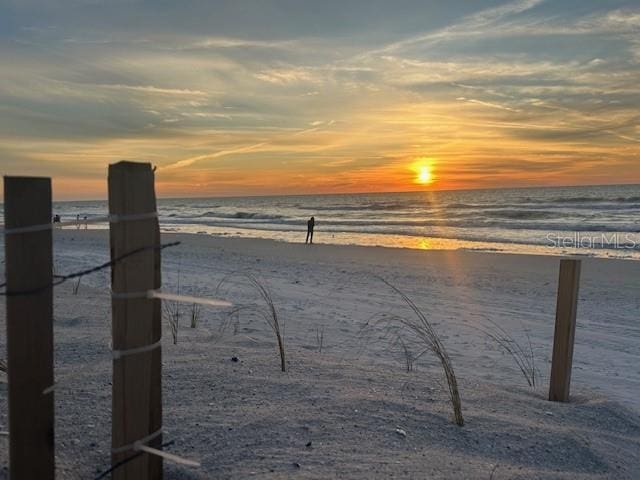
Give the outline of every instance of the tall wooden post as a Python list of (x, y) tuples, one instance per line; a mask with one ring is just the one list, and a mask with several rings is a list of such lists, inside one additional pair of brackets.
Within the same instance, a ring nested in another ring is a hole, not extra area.
[(581, 265), (581, 260), (562, 259), (560, 265), (554, 343), (550, 381), (549, 400), (565, 402), (569, 402), (570, 385), (578, 300)]
[[(51, 182), (50, 178), (4, 177), (5, 219), (6, 290), (9, 294), (6, 298), (8, 371), (10, 476), (11, 480), (53, 479), (55, 466), (54, 455), (54, 391), (43, 392), (53, 384), (53, 306), (52, 281)], [(30, 291), (34, 293), (22, 295), (10, 294)]]
[[(137, 452), (126, 447), (142, 440), (151, 438), (146, 445), (159, 449), (162, 441), (160, 432), (162, 425), (161, 378), (161, 349), (157, 348), (135, 353), (130, 350), (151, 346), (161, 340), (161, 300), (142, 298), (145, 292), (159, 288), (161, 284), (160, 249), (151, 249), (160, 245), (158, 219), (143, 215), (156, 212), (153, 169), (150, 164), (121, 162), (109, 166), (109, 212), (114, 217), (110, 231), (111, 258), (115, 259), (138, 249), (146, 249), (115, 264), (112, 268), (112, 289), (114, 296), (112, 303), (112, 341), (114, 351), (123, 352), (122, 356), (113, 360), (112, 407), (112, 466), (130, 457)], [(162, 478), (162, 458), (146, 453), (114, 470), (113, 478), (119, 480), (154, 480)]]

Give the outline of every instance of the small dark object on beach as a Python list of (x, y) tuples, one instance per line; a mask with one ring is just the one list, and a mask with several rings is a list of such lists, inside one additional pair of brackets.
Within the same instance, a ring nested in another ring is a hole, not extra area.
[(312, 441), (310, 441), (305, 445), (307, 448), (311, 448), (312, 446)]
[(233, 362), (237, 362), (235, 363), (239, 362), (239, 358), (235, 356), (231, 358), (232, 363)]

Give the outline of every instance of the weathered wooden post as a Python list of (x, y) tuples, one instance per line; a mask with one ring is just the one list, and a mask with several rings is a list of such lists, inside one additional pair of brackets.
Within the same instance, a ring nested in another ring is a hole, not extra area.
[(569, 401), (571, 375), (577, 311), (581, 265), (581, 260), (562, 259), (560, 265), (557, 304), (554, 339), (554, 343), (550, 381), (549, 400), (565, 402)]
[[(109, 166), (109, 210), (111, 218), (110, 240), (112, 261), (139, 249), (139, 252), (116, 263), (112, 268), (112, 340), (114, 353), (112, 395), (112, 462), (113, 466), (135, 454), (137, 445), (144, 445), (159, 449), (162, 441), (161, 360), (161, 300), (147, 298), (146, 293), (161, 286), (160, 249), (160, 237), (157, 217), (153, 170), (150, 164), (121, 162)], [(162, 478), (162, 457), (144, 453), (138, 457), (117, 468), (113, 473), (113, 478), (119, 480), (154, 480)]]
[(51, 199), (51, 180), (47, 178), (17, 177), (4, 177), (5, 219), (6, 303), (7, 331), (10, 476), (12, 480), (53, 479), (55, 467), (54, 450), (54, 393), (50, 388), (53, 384), (53, 325)]

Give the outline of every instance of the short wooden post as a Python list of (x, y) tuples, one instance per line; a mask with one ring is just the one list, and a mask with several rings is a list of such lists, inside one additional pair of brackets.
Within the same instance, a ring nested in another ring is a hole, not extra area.
[[(161, 287), (160, 250), (156, 248), (160, 243), (158, 220), (144, 215), (156, 211), (153, 170), (150, 164), (120, 162), (109, 166), (109, 210), (114, 219), (111, 224), (110, 234), (111, 258), (116, 259), (139, 248), (143, 250), (115, 264), (112, 268), (112, 342), (114, 351), (122, 352), (123, 356), (113, 359), (112, 409), (112, 466), (134, 455), (135, 451), (126, 447), (140, 440), (152, 438), (144, 444), (160, 450), (162, 442), (161, 366), (161, 348), (135, 353), (129, 350), (153, 345), (161, 340), (161, 300), (143, 298), (144, 292)], [(114, 470), (113, 478), (119, 480), (154, 480), (162, 478), (162, 458), (146, 453)]]
[[(10, 476), (11, 480), (34, 479), (53, 479), (55, 467), (54, 452), (54, 391), (44, 391), (53, 385), (53, 312), (52, 275), (51, 186), (50, 178), (4, 177), (5, 227), (6, 290), (9, 294), (6, 298), (7, 331)], [(19, 296), (10, 294), (30, 291), (35, 292)], [(31, 226), (43, 226), (30, 231), (23, 230)]]
[(554, 343), (550, 381), (549, 400), (565, 402), (569, 401), (571, 375), (577, 311), (581, 265), (581, 260), (562, 259), (560, 264)]

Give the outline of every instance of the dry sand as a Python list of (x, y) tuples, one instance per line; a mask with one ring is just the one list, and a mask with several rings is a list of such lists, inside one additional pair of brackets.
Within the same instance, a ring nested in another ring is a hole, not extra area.
[[(176, 346), (165, 323), (163, 373), (165, 440), (176, 441), (169, 451), (202, 461), (202, 468), (192, 469), (165, 463), (166, 478), (337, 478), (556, 479), (640, 479), (640, 323), (640, 262), (584, 259), (572, 386), (573, 399), (569, 405), (545, 401), (552, 343), (558, 258), (452, 251), (416, 251), (384, 248), (286, 244), (271, 241), (165, 234), (164, 241), (180, 239), (184, 244), (163, 253), (164, 289), (194, 295), (214, 297), (217, 283), (231, 271), (251, 272), (268, 283), (284, 323), (289, 372), (281, 373), (272, 334), (262, 319), (241, 314), (238, 328), (220, 329), (227, 318), (226, 311), (203, 308), (198, 328), (189, 328), (187, 304)], [(90, 478), (109, 466), (111, 385), (109, 272), (105, 271), (84, 279), (76, 296), (70, 283), (55, 289), (56, 441), (58, 478)], [(383, 331), (361, 328), (377, 312), (408, 313), (399, 298), (375, 278), (378, 274), (408, 293), (432, 320), (450, 354), (459, 380), (466, 425), (460, 428), (453, 424), (439, 366), (428, 353), (421, 357), (412, 373), (405, 372), (401, 351)], [(107, 232), (93, 231), (55, 232), (56, 271), (69, 272), (108, 260)], [(478, 329), (490, 320), (498, 323), (524, 344), (528, 331), (541, 375), (537, 389), (529, 388), (512, 359)], [(258, 302), (258, 296), (238, 277), (231, 279), (223, 295), (238, 304)], [(0, 385), (0, 431), (7, 428), (6, 384)], [(0, 475), (6, 475), (8, 439), (0, 437)], [(317, 333), (324, 332), (323, 349), (318, 351)], [(0, 341), (0, 357), (7, 350), (4, 334)], [(0, 307), (1, 328), (4, 332), (4, 303)]]

